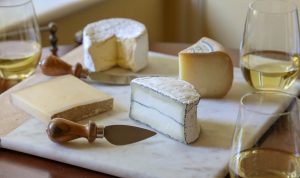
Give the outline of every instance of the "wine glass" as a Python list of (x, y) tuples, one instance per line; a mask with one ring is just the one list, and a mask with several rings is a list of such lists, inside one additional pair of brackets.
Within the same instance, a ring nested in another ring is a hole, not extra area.
[(233, 139), (231, 155), (229, 166), (230, 174), (231, 178), (275, 178), (279, 177), (298, 178), (300, 175), (300, 131), (299, 108), (299, 100), (296, 96), (282, 92), (266, 91), (256, 91), (258, 92), (249, 93), (243, 96), (240, 103), (240, 108), (237, 121)]
[(300, 63), (299, 62), (299, 52), (300, 48), (299, 41), (299, 30), (297, 6), (291, 0), (257, 0), (249, 4), (247, 16), (245, 24), (243, 37), (240, 49), (240, 66), (244, 77), (249, 84), (256, 89), (261, 90), (279, 90), (281, 91), (289, 88), (294, 82), (298, 76)]
[(17, 80), (26, 78), (32, 74), (33, 74), (39, 61), (41, 54), (40, 34), (34, 8), (31, 0), (1, 0), (0, 3), (0, 79), (4, 79)]

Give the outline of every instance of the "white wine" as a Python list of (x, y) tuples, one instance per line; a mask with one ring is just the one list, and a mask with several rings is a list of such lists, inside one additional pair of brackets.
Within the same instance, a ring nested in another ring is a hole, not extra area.
[(23, 79), (33, 74), (39, 61), (41, 54), (41, 48), (40, 44), (36, 42), (22, 41), (3, 41), (5, 42), (0, 42), (0, 78), (9, 79)]
[(252, 149), (246, 150), (234, 156), (231, 161), (229, 166), (231, 178), (300, 178), (300, 170), (299, 159), (294, 155), (287, 152), (280, 151), (271, 149), (265, 149), (259, 148), (261, 149)]
[(241, 67), (244, 77), (249, 84), (253, 87), (257, 89), (264, 90), (284, 90), (289, 88), (293, 84), (297, 77), (299, 72), (299, 56), (295, 56), (291, 57), (287, 54), (278, 52), (270, 51), (259, 51), (261, 52), (250, 53), (243, 56), (241, 60)]

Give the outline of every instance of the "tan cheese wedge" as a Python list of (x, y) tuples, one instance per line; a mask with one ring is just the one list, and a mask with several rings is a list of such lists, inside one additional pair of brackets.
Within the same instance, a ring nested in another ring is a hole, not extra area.
[(233, 81), (233, 65), (231, 59), (228, 54), (225, 50), (223, 46), (211, 39), (204, 37), (199, 40), (198, 42), (186, 49), (185, 49), (179, 53), (179, 75), (180, 79), (187, 81), (194, 85), (194, 86), (203, 98), (220, 98), (225, 96), (230, 89)]

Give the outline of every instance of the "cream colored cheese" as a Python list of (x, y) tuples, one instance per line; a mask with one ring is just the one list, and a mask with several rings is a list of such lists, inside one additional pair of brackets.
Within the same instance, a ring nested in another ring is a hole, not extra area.
[(148, 36), (146, 28), (144, 25), (134, 20), (122, 18), (112, 18), (103, 20), (87, 25), (84, 29), (83, 39), (84, 55), (84, 62), (87, 68), (91, 71), (101, 71), (109, 69), (115, 66), (119, 66), (123, 68), (129, 69), (136, 72), (146, 67), (148, 63), (147, 57), (148, 51)]
[(188, 144), (196, 140), (199, 136), (200, 128), (197, 119), (197, 106), (200, 96), (191, 84), (187, 82), (167, 77), (147, 77), (143, 78), (139, 78), (132, 81), (131, 86), (131, 103), (129, 117), (143, 123), (164, 134), (178, 141)]
[(91, 117), (103, 112), (111, 110), (113, 106), (113, 98), (110, 96), (90, 86), (79, 79), (75, 77), (70, 75), (66, 75), (26, 88), (16, 92), (11, 95), (11, 97), (13, 104), (36, 118), (41, 120), (47, 123), (54, 117), (62, 117), (66, 119), (77, 121)]

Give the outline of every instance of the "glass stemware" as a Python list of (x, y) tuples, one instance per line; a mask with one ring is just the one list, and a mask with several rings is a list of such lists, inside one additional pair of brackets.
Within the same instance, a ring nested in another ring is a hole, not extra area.
[(12, 79), (14, 80), (23, 79), (33, 74), (39, 61), (41, 54), (40, 34), (38, 25), (33, 5), (31, 0), (1, 0), (0, 3), (0, 78), (5, 79)]
[(261, 91), (244, 95), (241, 100), (239, 113), (234, 134), (230, 163), (229, 164), (230, 174), (231, 178), (281, 178), (298, 178), (300, 175), (300, 132), (299, 109), (299, 100), (296, 96), (281, 92)]
[(252, 3), (250, 3), (245, 24), (243, 37), (240, 49), (241, 60), (240, 61), (240, 65), (244, 77), (249, 84), (256, 89), (263, 90), (284, 90), (289, 88), (294, 82), (298, 76), (300, 64), (299, 61), (299, 52), (300, 48), (299, 39), (299, 27), (297, 6), (291, 0), (257, 0)]

